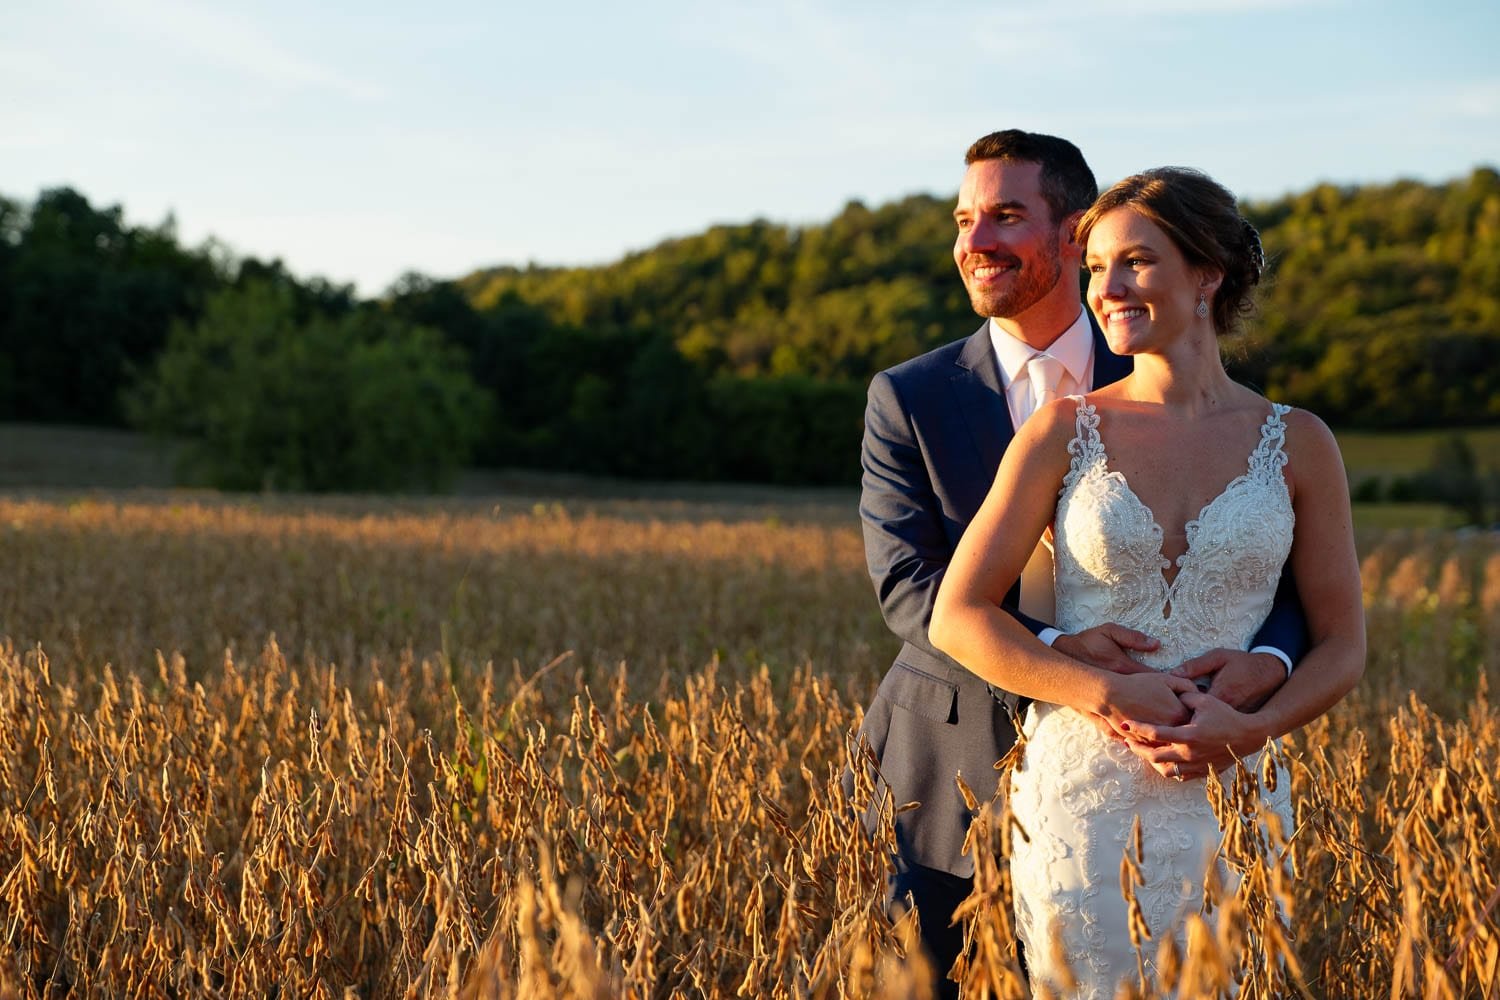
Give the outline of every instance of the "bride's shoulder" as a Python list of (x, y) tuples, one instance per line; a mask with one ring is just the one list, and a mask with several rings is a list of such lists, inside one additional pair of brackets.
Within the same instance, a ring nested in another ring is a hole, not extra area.
[(1107, 408), (1119, 402), (1130, 398), (1128, 387), (1128, 379), (1126, 379), (1095, 388), (1080, 398), (1088, 404)]
[(1089, 428), (1098, 425), (1093, 409), (1080, 397), (1068, 396), (1044, 404), (1024, 422), (1015, 439), (1016, 448), (1049, 467), (1055, 464), (1061, 467), (1066, 466), (1070, 454), (1069, 447), (1074, 439), (1087, 434)]
[(1288, 459), (1288, 471), (1294, 479), (1322, 478), (1336, 474), (1341, 480), (1344, 476), (1344, 467), (1337, 439), (1326, 423), (1315, 414), (1302, 408), (1289, 407), (1282, 417), (1286, 428), (1284, 448)]
[(1337, 441), (1330, 428), (1320, 417), (1308, 410), (1292, 406), (1278, 406), (1282, 411), (1282, 419), (1286, 426), (1289, 447), (1293, 442), (1293, 437), (1305, 439), (1309, 442), (1317, 442), (1337, 448)]
[(1321, 419), (1310, 411), (1275, 401), (1244, 385), (1238, 385), (1239, 395), (1233, 410), (1237, 417), (1246, 423), (1259, 422), (1268, 425), (1280, 420), (1285, 429), (1285, 440), (1287, 449), (1293, 447), (1293, 438), (1304, 438), (1333, 442), (1332, 433)]

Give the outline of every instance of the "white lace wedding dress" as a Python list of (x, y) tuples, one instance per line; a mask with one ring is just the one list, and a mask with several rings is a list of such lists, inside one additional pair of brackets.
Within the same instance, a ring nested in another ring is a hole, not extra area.
[[(1011, 867), (1019, 929), (1033, 986), (1045, 981), (1056, 994), (1111, 1000), (1121, 980), (1137, 981), (1138, 972), (1120, 880), (1120, 865), (1138, 815), (1142, 826), (1145, 882), (1135, 892), (1153, 939), (1142, 951), (1148, 964), (1164, 934), (1181, 932), (1185, 919), (1200, 908), (1204, 879), (1221, 837), (1201, 780), (1177, 781), (1163, 777), (1122, 747), (1104, 738), (1086, 717), (1066, 707), (1032, 704), (1026, 717), (1024, 759), (1013, 775), (1012, 808), (1029, 838), (1013, 837)], [(1186, 526), (1188, 545), (1169, 584), (1163, 572), (1172, 566), (1161, 553), (1163, 531), (1120, 473), (1109, 471), (1095, 408), (1079, 399), (1077, 430), (1055, 520), (1055, 586), (1058, 628), (1071, 633), (1103, 622), (1117, 622), (1161, 639), (1160, 651), (1139, 656), (1146, 665), (1164, 670), (1213, 647), (1245, 648), (1267, 616), (1292, 539), (1293, 512), (1283, 473), (1284, 406), (1274, 404), (1243, 476), (1236, 478)], [(1060, 991), (1057, 958), (1065, 960), (1080, 985), (1076, 994)], [(1289, 816), (1284, 781), (1274, 806)], [(1053, 946), (1054, 926), (1063, 948)]]

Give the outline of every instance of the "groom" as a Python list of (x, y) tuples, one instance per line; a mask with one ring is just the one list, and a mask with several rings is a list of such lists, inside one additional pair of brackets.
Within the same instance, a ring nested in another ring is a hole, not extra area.
[[(1016, 428), (1044, 401), (1114, 382), (1131, 371), (1131, 360), (1112, 354), (1080, 299), (1081, 248), (1072, 241), (1073, 225), (1098, 194), (1094, 176), (1075, 145), (1057, 137), (1006, 129), (973, 143), (954, 215), (957, 227), (953, 256), (976, 312), (987, 319), (977, 333), (876, 375), (869, 388), (862, 453), (861, 511), (868, 565), (887, 625), (905, 642), (859, 729), (879, 764), (880, 780), (895, 804), (921, 803), (896, 815), (897, 857), (886, 903), (892, 916), (914, 905), (943, 996), (956, 996), (956, 985), (944, 977), (962, 947), (960, 928), (951, 925), (952, 913), (972, 889), (973, 861), (961, 851), (971, 815), (956, 784), (959, 775), (983, 803), (997, 791), (995, 763), (1014, 744), (1017, 697), (991, 687), (929, 644), (926, 630), (939, 584), (961, 534), (981, 504)], [(1237, 708), (1256, 704), (1278, 688), (1301, 649), (1300, 614), (1294, 603), (1281, 600), (1261, 635), (1253, 652), (1217, 650), (1184, 664), (1185, 671)], [(1004, 606), (1037, 636), (1061, 652), (1103, 668), (1131, 672), (1144, 669), (1127, 654), (1158, 648), (1155, 639), (1111, 623), (1069, 636), (1019, 609), (1050, 616), (1051, 572), (1041, 553), (1041, 583), (1031, 586), (1031, 566)], [(1188, 721), (1185, 708), (1178, 719), (1149, 720), (1171, 725)]]

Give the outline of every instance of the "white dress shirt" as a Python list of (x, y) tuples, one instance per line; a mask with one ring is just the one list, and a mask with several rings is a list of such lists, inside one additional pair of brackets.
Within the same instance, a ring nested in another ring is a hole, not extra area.
[[(1033, 389), (1026, 364), (1036, 355), (1045, 353), (1063, 364), (1065, 372), (1057, 388), (1057, 397), (1081, 394), (1093, 385), (1093, 329), (1081, 307), (1078, 317), (1046, 350), (1040, 352), (1006, 332), (991, 318), (989, 328), (1013, 427), (1018, 430), (1033, 412)], [(1039, 542), (1021, 576), (1021, 611), (1044, 622), (1055, 618), (1051, 542), (1045, 538)], [(1039, 633), (1039, 638), (1049, 646), (1063, 633), (1049, 626)]]
[(1032, 413), (1032, 390), (1026, 364), (1035, 355), (1044, 353), (1061, 362), (1067, 371), (1057, 390), (1058, 396), (1082, 394), (1092, 389), (1093, 373), (1093, 344), (1092, 327), (1081, 308), (1078, 317), (1045, 351), (1039, 352), (1006, 332), (992, 318), (989, 325), (990, 337), (997, 359), (1013, 427), (1018, 429)]

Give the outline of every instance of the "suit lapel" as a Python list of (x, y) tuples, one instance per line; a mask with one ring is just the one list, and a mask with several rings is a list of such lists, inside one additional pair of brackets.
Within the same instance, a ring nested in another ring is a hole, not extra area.
[(998, 467), (1005, 449), (1014, 435), (1014, 431), (986, 321), (966, 342), (956, 362), (957, 370), (950, 379), (983, 467), (991, 477)]

